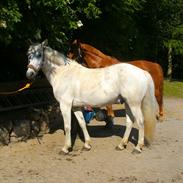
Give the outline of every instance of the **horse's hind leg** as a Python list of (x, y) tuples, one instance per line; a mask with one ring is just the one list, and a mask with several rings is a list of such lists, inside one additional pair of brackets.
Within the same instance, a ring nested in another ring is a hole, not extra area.
[(118, 150), (122, 150), (126, 148), (130, 134), (133, 124), (133, 123), (135, 120), (130, 107), (129, 108), (129, 104), (125, 102), (126, 118), (126, 126), (125, 133), (120, 143), (117, 147)]
[(107, 129), (108, 128), (112, 128), (113, 126), (113, 122), (114, 124), (113, 119), (115, 117), (114, 112), (112, 108), (112, 105), (108, 105), (106, 106), (107, 112), (107, 119), (105, 120), (106, 124)]
[(132, 127), (133, 123), (130, 118), (128, 113), (127, 115), (126, 113), (126, 128), (125, 133), (120, 143), (116, 148), (118, 150), (122, 150), (126, 148), (130, 134)]
[(112, 108), (112, 105), (107, 105), (106, 107), (107, 111), (107, 115), (113, 117), (115, 117), (114, 112)]
[(142, 152), (142, 148), (144, 145), (144, 120), (141, 109), (140, 105), (138, 105), (131, 108), (131, 109), (134, 116), (135, 120), (137, 123), (139, 129), (138, 142), (133, 152), (134, 153), (140, 153)]
[(139, 134), (138, 143), (134, 150), (134, 152), (138, 152), (140, 153), (144, 144), (144, 127), (142, 111), (141, 110), (140, 105), (130, 105), (126, 103), (125, 102), (126, 115), (127, 119), (126, 120), (126, 128), (124, 136), (121, 142), (118, 146), (117, 148), (121, 150), (125, 148), (126, 148), (132, 127), (133, 123), (134, 122), (136, 121), (138, 125), (139, 129)]
[(159, 91), (155, 91), (155, 93), (157, 101), (159, 108), (159, 114), (158, 119), (161, 123), (163, 120), (163, 97), (161, 92)]
[(85, 122), (83, 114), (81, 110), (76, 110), (75, 108), (74, 113), (76, 117), (83, 132), (85, 141), (84, 148), (84, 149), (89, 150), (91, 149), (90, 141), (90, 137), (87, 130), (86, 126), (86, 122)]
[(155, 89), (155, 96), (158, 104), (159, 110), (159, 116), (158, 114), (157, 118), (161, 123), (163, 120), (163, 75), (164, 74), (160, 75), (159, 76), (155, 81), (154, 79)]

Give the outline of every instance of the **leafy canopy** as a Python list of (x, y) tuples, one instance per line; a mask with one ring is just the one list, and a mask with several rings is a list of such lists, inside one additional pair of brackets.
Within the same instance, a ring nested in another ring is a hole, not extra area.
[(56, 45), (61, 45), (68, 39), (68, 35), (71, 30), (79, 29), (78, 21), (82, 18), (89, 19), (93, 19), (98, 18), (101, 12), (96, 5), (96, 0), (87, 0), (83, 1), (77, 0), (19, 0), (2, 0), (0, 3), (0, 42), (6, 45), (18, 41), (21, 45), (24, 40), (30, 38), (35, 41), (37, 41), (46, 38), (50, 40)]

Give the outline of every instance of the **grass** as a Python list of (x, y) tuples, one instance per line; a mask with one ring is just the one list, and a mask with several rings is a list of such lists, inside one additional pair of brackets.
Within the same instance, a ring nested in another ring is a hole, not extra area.
[(172, 82), (165, 80), (164, 83), (164, 96), (166, 97), (170, 97), (183, 98), (183, 82), (177, 81), (170, 81)]

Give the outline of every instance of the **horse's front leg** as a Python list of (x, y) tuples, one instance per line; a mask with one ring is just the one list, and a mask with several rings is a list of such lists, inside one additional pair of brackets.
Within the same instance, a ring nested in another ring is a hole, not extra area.
[(73, 108), (74, 113), (76, 117), (83, 132), (85, 141), (84, 148), (84, 149), (89, 150), (91, 149), (90, 140), (91, 142), (89, 134), (86, 127), (86, 122), (85, 122), (83, 114), (81, 110), (75, 108), (74, 110)]
[(67, 104), (63, 104), (63, 102), (60, 106), (60, 107), (62, 114), (64, 122), (65, 138), (65, 143), (63, 149), (62, 147), (62, 151), (66, 154), (70, 153), (69, 152), (69, 148), (71, 148), (71, 105)]

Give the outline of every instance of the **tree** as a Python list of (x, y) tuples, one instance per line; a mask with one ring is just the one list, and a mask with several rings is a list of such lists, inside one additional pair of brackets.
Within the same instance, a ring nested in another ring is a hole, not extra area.
[[(136, 23), (136, 45), (134, 45), (134, 49), (139, 50), (137, 55), (140, 55), (148, 59), (157, 60), (164, 67), (164, 71), (168, 74), (169, 77), (172, 77), (172, 71), (174, 67), (175, 69), (176, 62), (179, 63), (175, 59), (174, 55), (182, 55), (182, 43), (183, 27), (182, 29), (183, 21), (183, 0), (154, 0), (152, 1), (147, 1), (142, 4), (140, 11), (136, 11), (133, 21)], [(167, 62), (163, 62), (164, 58), (162, 55), (167, 51)]]
[(1, 2), (0, 7), (0, 27), (1, 33), (3, 32), (0, 37), (0, 41), (6, 45), (15, 42), (20, 44), (29, 38), (33, 39), (35, 41), (39, 41), (45, 38), (49, 39), (53, 46), (62, 47), (68, 38), (68, 34), (71, 30), (78, 29), (78, 22), (81, 15), (87, 19), (97, 18), (99, 16), (100, 12), (96, 5), (96, 0), (86, 0), (82, 2), (78, 0), (23, 0), (8, 0)]
[(8, 1), (2, 0), (0, 4), (0, 42), (7, 44), (9, 44), (10, 43), (12, 38), (11, 33), (12, 32), (14, 31), (14, 27), (17, 23), (21, 21), (22, 15), (19, 11), (19, 8), (17, 3), (16, 0), (6, 0)]
[(102, 0), (98, 0), (98, 5), (102, 12), (100, 18), (90, 21), (83, 20), (84, 24), (83, 28), (80, 35), (81, 39), (86, 40), (86, 42), (89, 42), (94, 45), (97, 45), (97, 47), (107, 53), (123, 59), (128, 58), (133, 58), (135, 54), (134, 52), (133, 41), (135, 39), (138, 29), (136, 25), (136, 21), (134, 18), (137, 12), (143, 8), (143, 4), (147, 1), (143, 0), (139, 1), (140, 0), (116, 0), (110, 1)]
[[(93, 19), (97, 18), (100, 14), (100, 10), (96, 4), (96, 0), (86, 0), (84, 1), (76, 0), (13, 0), (0, 0), (0, 40), (1, 62), (1, 68), (0, 79), (1, 81), (16, 80), (22, 79), (26, 76), (24, 72), (26, 65), (26, 52), (29, 45), (27, 40), (30, 39), (34, 42), (39, 42), (47, 38), (49, 41), (49, 45), (57, 50), (66, 51), (68, 48), (67, 42), (72, 31), (79, 28), (78, 21), (81, 20), (80, 17), (87, 20)], [(10, 69), (9, 65), (13, 66)]]
[[(50, 45), (54, 48), (63, 51), (68, 50), (68, 41), (72, 35), (79, 37), (84, 41), (92, 44), (106, 53), (125, 60), (138, 59), (145, 59), (155, 61), (161, 64), (165, 72), (170, 76), (176, 65), (183, 67), (183, 61), (181, 61), (182, 49), (183, 2), (182, 0), (155, 0), (151, 1), (143, 0), (115, 0), (111, 1), (103, 0), (86, 0), (84, 1), (78, 0), (7, 0), (1, 0), (0, 5), (0, 49), (4, 51), (4, 60), (14, 60), (11, 62), (16, 62), (23, 59), (18, 59), (17, 55), (24, 54), (27, 49), (26, 42), (30, 38), (34, 43), (48, 38)], [(15, 55), (17, 60), (11, 58), (13, 54), (9, 55), (10, 50)], [(80, 28), (78, 23), (79, 21), (84, 25)]]
[(165, 47), (168, 49), (168, 65), (167, 76), (170, 81), (172, 79), (173, 69), (173, 63), (172, 56), (175, 55), (183, 55), (183, 25), (181, 25), (179, 26), (174, 28), (172, 32), (172, 36), (171, 39), (168, 40), (164, 42)]

